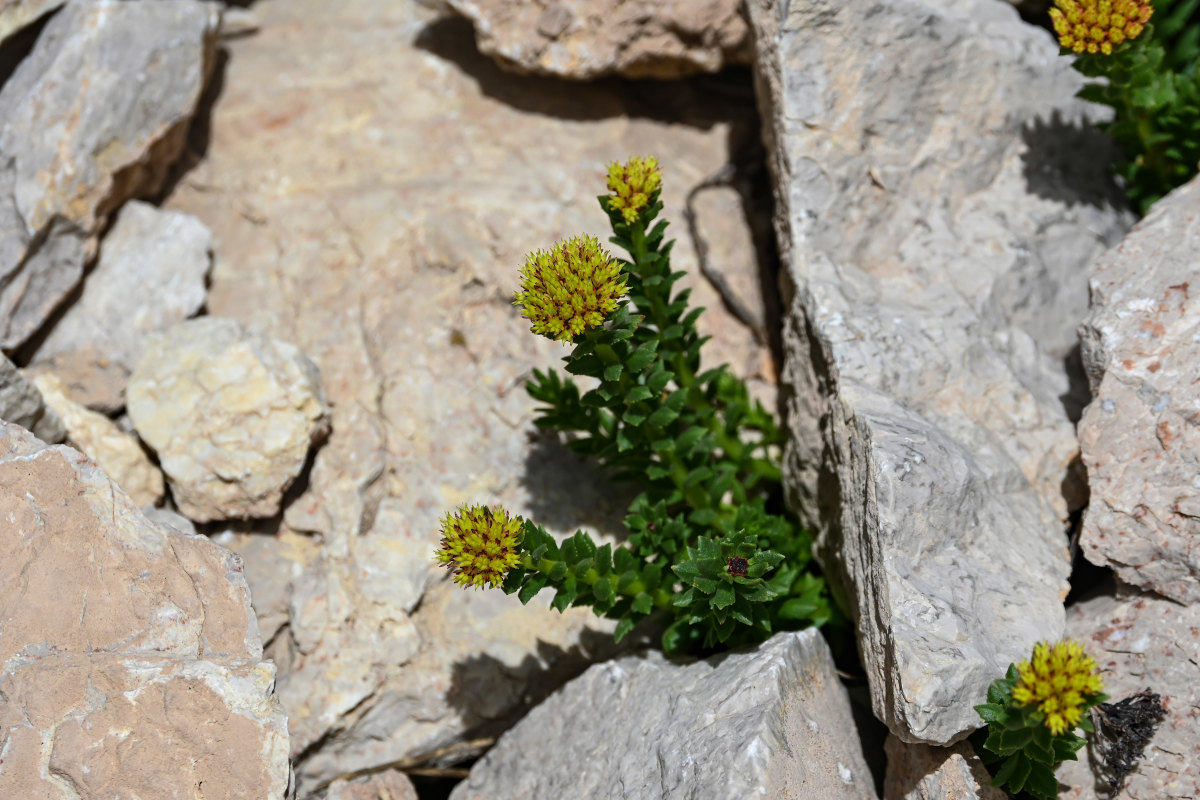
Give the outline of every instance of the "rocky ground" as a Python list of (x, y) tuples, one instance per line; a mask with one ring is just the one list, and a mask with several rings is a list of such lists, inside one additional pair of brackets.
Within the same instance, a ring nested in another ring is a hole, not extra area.
[[(1103, 170), (1112, 154), (1052, 37), (1002, 0), (835, 2), (516, 3), (497, 0), (262, 0), (247, 7), (189, 0), (0, 0), (0, 650), (0, 797), (393, 798), (451, 797), (724, 797), (995, 798), (968, 744), (988, 683), (1039, 640), (1073, 636), (1097, 659), (1114, 698), (1149, 687), (1165, 697), (1168, 716), (1124, 794), (1144, 800), (1196, 794), (1198, 617), (1197, 308), (1188, 288), (1200, 241), (1196, 183), (1178, 189), (1137, 225)], [(652, 153), (662, 162), (675, 259), (701, 306), (710, 362), (727, 362), (788, 425), (787, 498), (817, 536), (817, 557), (854, 619), (859, 661), (838, 662), (816, 632), (779, 635), (758, 648), (687, 665), (612, 640), (610, 622), (451, 586), (431, 560), (441, 515), (460, 502), (500, 502), (563, 535), (580, 527), (613, 538), (627, 501), (553, 439), (535, 432), (523, 380), (562, 357), (561, 345), (531, 336), (510, 299), (524, 253), (576, 232), (605, 234), (596, 201), (607, 162)], [(1066, 797), (1105, 797), (1087, 752), (1058, 772)]]

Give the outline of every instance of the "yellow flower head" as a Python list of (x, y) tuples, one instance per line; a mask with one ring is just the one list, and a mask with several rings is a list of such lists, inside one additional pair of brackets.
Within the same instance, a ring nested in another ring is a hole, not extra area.
[(600, 327), (607, 316), (617, 308), (619, 300), (629, 291), (618, 263), (602, 249), (596, 237), (582, 235), (556, 243), (546, 251), (536, 251), (528, 255), (522, 271), (522, 289), (515, 294), (515, 305), (523, 306), (523, 315), (533, 323), (530, 330), (551, 339), (568, 342), (588, 328)]
[(608, 166), (607, 186), (610, 191), (610, 206), (619, 211), (627, 224), (632, 224), (638, 217), (641, 211), (649, 205), (653, 196), (661, 187), (661, 171), (655, 158), (651, 157), (631, 157), (625, 165), (615, 162)]
[(524, 521), (520, 516), (512, 516), (504, 509), (493, 510), (483, 506), (465, 506), (457, 509), (457, 513), (448, 513), (442, 523), (442, 540), (436, 556), (437, 561), (454, 572), (454, 581), (462, 586), (479, 588), (501, 585), (507, 575), (520, 561), (519, 547)]
[(1032, 660), (1021, 662), (1018, 666), (1019, 681), (1012, 691), (1012, 698), (1020, 706), (1036, 705), (1045, 716), (1045, 724), (1052, 734), (1058, 735), (1075, 728), (1081, 720), (1083, 705), (1104, 690), (1093, 659), (1085, 654), (1078, 642), (1068, 640), (1052, 645), (1042, 642), (1035, 645)]
[(1050, 9), (1053, 26), (1063, 47), (1080, 54), (1101, 52), (1107, 55), (1112, 53), (1113, 47), (1140, 35), (1154, 11), (1151, 0), (1054, 0), (1055, 8)]

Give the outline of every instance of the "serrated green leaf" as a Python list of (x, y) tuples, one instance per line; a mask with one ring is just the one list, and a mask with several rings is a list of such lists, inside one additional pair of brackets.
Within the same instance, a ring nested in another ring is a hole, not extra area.
[(648, 591), (654, 591), (661, 585), (662, 579), (662, 564), (658, 562), (653, 562), (645, 565), (642, 570), (642, 579)]
[(652, 340), (642, 345), (629, 356), (626, 361), (626, 366), (629, 371), (636, 373), (643, 371), (654, 359), (657, 354), (657, 340)]
[(1039, 800), (1055, 800), (1058, 796), (1058, 781), (1052, 768), (1044, 764), (1032, 763), (1030, 772), (1023, 784), (1025, 792), (1029, 793)]
[(624, 399), (626, 405), (630, 405), (647, 400), (655, 396), (647, 386), (643, 385), (638, 385), (631, 388), (627, 393)]
[(606, 366), (603, 373), (603, 380), (613, 382), (618, 381), (624, 368), (622, 364), (617, 363)]
[(714, 579), (701, 576), (691, 579), (692, 586), (701, 592), (707, 595), (712, 595), (718, 588), (718, 581)]
[(647, 420), (645, 424), (649, 427), (658, 428), (664, 427), (679, 417), (679, 412), (674, 408), (664, 405), (653, 412)]
[(541, 574), (532, 576), (521, 589), (518, 594), (518, 598), (522, 604), (526, 604), (546, 585), (547, 577)]
[(614, 640), (618, 643), (635, 627), (635, 620), (631, 617), (623, 617), (618, 623), (614, 632)]
[(989, 703), (974, 706), (974, 708), (985, 723), (990, 723), (994, 722), (1002, 724), (1007, 716), (1003, 705), (996, 703)]
[(732, 586), (728, 584), (719, 585), (710, 600), (710, 606), (716, 609), (724, 609), (734, 604), (735, 594)]
[(649, 615), (653, 610), (653, 600), (650, 594), (644, 592), (640, 592), (634, 597), (632, 605), (632, 610), (640, 614)]
[(601, 575), (606, 575), (612, 572), (613, 565), (612, 558), (612, 547), (609, 543), (605, 543), (595, 551), (594, 559), (595, 567)]

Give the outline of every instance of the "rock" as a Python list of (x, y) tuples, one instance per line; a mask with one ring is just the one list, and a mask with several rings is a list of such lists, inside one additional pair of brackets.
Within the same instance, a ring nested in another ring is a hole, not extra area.
[[(233, 525), (219, 538), (242, 555), (290, 719), (299, 794), (348, 772), (404, 761), (420, 764), (451, 747), (461, 759), (480, 753), (476, 739), (493, 736), (593, 660), (612, 655), (611, 623), (579, 608), (561, 616), (540, 599), (528, 606), (497, 592), (462, 592), (431, 561), (441, 517), (458, 503), (498, 503), (537, 520), (554, 533), (616, 534), (630, 497), (566, 450), (533, 432), (533, 403), (521, 387), (531, 368), (561, 367), (562, 346), (533, 336), (510, 301), (524, 253), (576, 232), (609, 235), (596, 203), (607, 161), (653, 152), (666, 168), (664, 195), (675, 268), (687, 271), (704, 332), (735, 369), (760, 362), (765, 349), (724, 309), (713, 287), (696, 274), (696, 252), (681, 215), (688, 190), (729, 162), (733, 143), (757, 140), (752, 100), (707, 92), (707, 82), (575, 84), (507, 74), (478, 52), (467, 23), (434, 21), (434, 13), (394, 0), (293, 0), (255, 5), (262, 29), (254, 36), (230, 40), (224, 91), (213, 106), (206, 158), (180, 182), (163, 206), (193, 214), (213, 230), (216, 246), (207, 311), (295, 343), (320, 366), (331, 409), (332, 433), (315, 455), (306, 484), (278, 519)], [(755, 262), (738, 259), (718, 266), (734, 285)], [(714, 252), (721, 252), (716, 232), (700, 229)], [(770, 394), (774, 386), (754, 379), (755, 391)]]
[(89, 458), (66, 446), (47, 446), (19, 427), (0, 423), (0, 517), (9, 521), (0, 530), (0, 657), (0, 749), (0, 796), (16, 798), (210, 797), (283, 799), (289, 790), (287, 720), (272, 692), (274, 667), (265, 661), (239, 558), (202, 537), (182, 534), (151, 524)]
[(836, 674), (827, 644), (815, 629), (799, 633), (779, 634), (756, 649), (731, 653), (683, 666), (672, 663), (655, 650), (595, 665), (535, 709), (502, 737), (450, 794), (451, 800), (502, 800), (531, 797), (703, 798), (714, 800), (754, 797), (876, 798), (873, 784), (851, 716), (849, 699)]
[(940, 747), (923, 744), (908, 744), (894, 736), (889, 736), (885, 747), (887, 755), (887, 773), (884, 784), (883, 800), (1006, 800), (1006, 793), (992, 786), (991, 779), (986, 768), (968, 743), (960, 743), (950, 747)]
[(1200, 533), (1200, 431), (1200, 384), (1196, 380), (1196, 366), (1200, 361), (1200, 298), (1196, 267), (1200, 254), (1200, 180), (1193, 180), (1161, 200), (1122, 243), (1097, 261), (1091, 279), (1091, 311), (1080, 330), (1083, 358), (1094, 397), (1079, 423), (1079, 438), (1091, 492), (1080, 535), (1081, 552), (1094, 564), (1112, 567), (1122, 580), (1187, 604), (1200, 602), (1200, 563), (1195, 554), (1195, 542)]
[(176, 505), (185, 516), (199, 522), (233, 518), (267, 517), (278, 513), (282, 496), (304, 467), (311, 445), (328, 431), (328, 413), (318, 368), (294, 345), (244, 331), (234, 320), (205, 317), (181, 323), (150, 339), (132, 375), (127, 392), (128, 414), (141, 439), (154, 449), (169, 480)]
[(0, 43), (32, 24), (43, 15), (63, 5), (66, 0), (0, 0)]
[(395, 770), (388, 770), (383, 772), (349, 780), (338, 780), (331, 784), (323, 800), (418, 800), (418, 794), (410, 779), (402, 772)]
[(34, 382), (48, 406), (63, 420), (71, 444), (95, 460), (110, 478), (123, 488), (137, 506), (155, 505), (162, 500), (164, 485), (162, 473), (151, 461), (143, 450), (137, 437), (122, 431), (107, 417), (85, 408), (71, 400), (66, 394), (64, 385), (51, 374), (41, 374), (34, 377)]
[(162, 187), (167, 167), (182, 153), (190, 120), (213, 61), (218, 16), (217, 5), (188, 0), (166, 3), (149, 0), (77, 0), (68, 4), (45, 25), (31, 54), (22, 61), (0, 92), (0, 199), (0, 345), (8, 351), (25, 341), (78, 282), (108, 214), (129, 197), (155, 193)]
[(0, 352), (0, 419), (24, 427), (44, 442), (55, 443), (63, 441), (66, 436), (66, 428), (57, 414), (46, 405), (38, 389)]
[[(1096, 660), (1112, 703), (1148, 688), (1162, 697), (1167, 711), (1136, 770), (1127, 777), (1121, 800), (1159, 800), (1163, 798), (1196, 796), (1200, 791), (1200, 745), (1196, 733), (1200, 726), (1200, 687), (1195, 679), (1200, 658), (1200, 605), (1181, 606), (1167, 599), (1122, 586), (1068, 608), (1066, 636), (1079, 640)], [(1080, 749), (1078, 761), (1065, 761), (1057, 770), (1058, 781), (1070, 788), (1059, 792), (1059, 800), (1096, 800), (1109, 796), (1105, 784), (1099, 782), (1095, 769), (1096, 745)]]
[(37, 351), (35, 362), (60, 354), (93, 349), (129, 374), (141, 353), (145, 336), (191, 317), (203, 307), (206, 291), (205, 280), (210, 264), (211, 233), (198, 219), (179, 212), (160, 210), (146, 203), (131, 201), (122, 207), (113, 226), (103, 240), (97, 267), (86, 278), (81, 297), (66, 310)]
[(31, 377), (41, 374), (51, 374), (62, 383), (66, 394), (75, 402), (92, 410), (108, 415), (115, 415), (125, 407), (124, 394), (131, 368), (112, 360), (98, 351), (95, 347), (86, 346), (42, 359), (26, 368), (25, 373)]
[(727, 65), (750, 63), (751, 53), (748, 25), (739, 10), (739, 0), (671, 0), (662, 3), (643, 0), (608, 0), (599, 4), (591, 0), (553, 0), (547, 3), (531, 3), (518, 0), (447, 0), (449, 6), (473, 23), (479, 50), (511, 70), (578, 80), (586, 80), (615, 74), (627, 77), (672, 79), (695, 73), (715, 73)]
[(1047, 32), (1024, 24), (1010, 6), (990, 0), (785, 3), (755, 0), (748, 5), (759, 54), (756, 74), (776, 189), (781, 254), (785, 268), (787, 424), (793, 435), (784, 462), (789, 501), (817, 534), (816, 554), (855, 618), (875, 713), (904, 741), (943, 744), (959, 740), (980, 723), (972, 705), (983, 702), (989, 682), (1039, 641), (1061, 635), (1068, 568), (1064, 487), (1078, 452), (1071, 422), (1060, 398), (1070, 386), (1062, 361), (1070, 355), (1073, 327), (1084, 312), (1083, 269), (1129, 225), (1129, 213), (1114, 210), (1115, 190), (1091, 175), (1110, 151), (1088, 133), (1084, 103), (1072, 98), (1081, 81)]

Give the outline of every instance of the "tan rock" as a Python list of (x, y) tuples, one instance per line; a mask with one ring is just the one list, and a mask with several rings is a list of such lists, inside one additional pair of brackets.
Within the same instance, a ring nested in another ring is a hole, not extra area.
[(164, 488), (163, 474), (152, 462), (135, 436), (122, 431), (107, 417), (85, 408), (67, 397), (65, 385), (51, 374), (43, 373), (34, 376), (33, 380), (48, 405), (64, 422), (70, 443), (94, 459), (111, 478), (123, 488), (137, 506), (155, 505), (162, 499)]
[(1006, 800), (1007, 794), (991, 785), (991, 777), (969, 743), (961, 743), (948, 747), (906, 743), (890, 734), (885, 745), (887, 757), (887, 771), (884, 783), (883, 800)]
[[(253, 36), (231, 40), (225, 90), (213, 109), (208, 155), (164, 204), (200, 218), (215, 234), (208, 310), (295, 343), (319, 365), (331, 408), (332, 434), (315, 454), (305, 489), (284, 510), (283, 523), (236, 525), (219, 539), (242, 554), (290, 720), (300, 793), (348, 771), (370, 768), (463, 745), (462, 757), (480, 752), (461, 738), (493, 735), (612, 645), (611, 624), (580, 608), (561, 616), (540, 599), (529, 606), (496, 592), (463, 592), (431, 563), (441, 516), (459, 502), (497, 502), (542, 521), (555, 533), (615, 533), (630, 498), (547, 437), (531, 436), (534, 404), (521, 387), (530, 369), (561, 365), (562, 346), (533, 336), (510, 302), (524, 253), (575, 233), (609, 234), (594, 198), (602, 189), (605, 163), (634, 154), (656, 153), (666, 170), (664, 202), (676, 244), (672, 265), (687, 272), (694, 300), (709, 309), (699, 323), (722, 353), (705, 358), (758, 367), (764, 352), (696, 270), (696, 252), (681, 214), (688, 190), (730, 161), (730, 140), (754, 114), (753, 101), (707, 96), (688, 83), (662, 89), (663, 109), (652, 119), (618, 86), (520, 80), (480, 55), (464, 26), (430, 24), (434, 14), (395, 0), (291, 1), (255, 5), (262, 29)], [(735, 285), (754, 260), (722, 257), (721, 270)], [(676, 101), (703, 112), (702, 124), (675, 108)], [(716, 254), (724, 234), (701, 229)]]
[(68, 447), (44, 445), (18, 426), (0, 423), (0, 542), (0, 628), (0, 791), (0, 798), (145, 798), (285, 798), (289, 785), (286, 720), (272, 691), (275, 668), (264, 660), (239, 557), (201, 537), (161, 528), (147, 520), (91, 459)]
[(750, 62), (749, 28), (739, 9), (740, 0), (603, 0), (549, 0), (540, 3), (521, 0), (447, 0), (448, 5), (474, 23), (479, 50), (509, 69), (573, 79), (590, 79), (613, 74), (634, 78), (676, 78), (695, 73), (714, 73), (728, 65)]
[(67, 435), (62, 421), (54, 411), (47, 406), (38, 390), (7, 357), (0, 353), (0, 419), (19, 425), (33, 432), (35, 436), (49, 443), (61, 442)]
[(35, 22), (40, 16), (62, 5), (66, 0), (1, 0), (0, 5), (0, 44), (9, 37)]
[(301, 472), (312, 444), (327, 431), (328, 415), (319, 369), (293, 345), (246, 332), (234, 320), (206, 317), (184, 322), (149, 340), (127, 388), (127, 410), (140, 437), (157, 452), (179, 510), (193, 521), (270, 516), (278, 512), (283, 493)]
[(418, 794), (410, 779), (403, 773), (396, 770), (388, 770), (384, 772), (348, 780), (337, 780), (331, 784), (323, 800), (418, 800)]
[(30, 365), (25, 371), (29, 376), (45, 373), (53, 374), (63, 385), (65, 392), (73, 401), (90, 409), (108, 415), (115, 414), (125, 407), (124, 393), (130, 372), (129, 368), (113, 360), (93, 347), (85, 347), (57, 354)]

